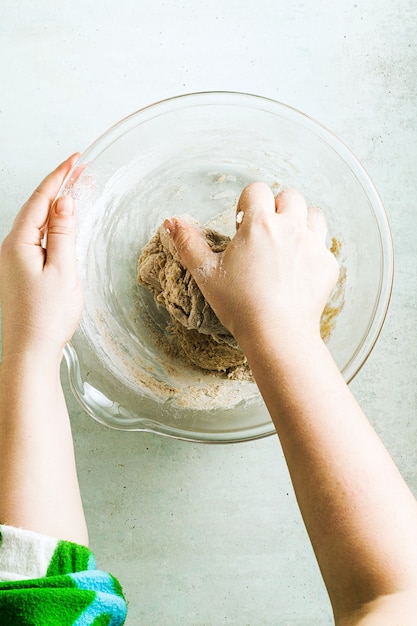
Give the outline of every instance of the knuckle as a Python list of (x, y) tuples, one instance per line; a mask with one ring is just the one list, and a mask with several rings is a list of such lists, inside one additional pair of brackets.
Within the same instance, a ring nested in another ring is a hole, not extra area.
[(69, 225), (67, 225), (64, 223), (59, 223), (53, 222), (55, 223), (50, 223), (48, 227), (48, 236), (53, 235), (68, 236), (72, 236), (73, 232), (73, 228)]
[(2, 256), (6, 256), (9, 254), (13, 247), (11, 244), (10, 234), (3, 241), (0, 248), (0, 252)]
[(184, 228), (177, 228), (174, 236), (174, 240), (175, 246), (179, 254), (188, 249), (190, 245), (191, 234), (187, 228), (183, 227)]

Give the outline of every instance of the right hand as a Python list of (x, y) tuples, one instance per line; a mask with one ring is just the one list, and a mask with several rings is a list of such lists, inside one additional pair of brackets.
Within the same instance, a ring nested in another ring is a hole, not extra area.
[(336, 259), (326, 246), (327, 224), (321, 211), (316, 208), (308, 208), (302, 194), (292, 189), (282, 192), (275, 199), (270, 188), (265, 183), (253, 183), (243, 190), (237, 208), (237, 214), (243, 211), (243, 219), (236, 233), (223, 253), (214, 253), (196, 228), (184, 220), (176, 218), (166, 221), (165, 226), (169, 231), (183, 263), (194, 277), (200, 289), (222, 323), (235, 337), (241, 347), (248, 341), (257, 340), (262, 336), (276, 337), (277, 333), (320, 334), (320, 317), (338, 277), (339, 268)]

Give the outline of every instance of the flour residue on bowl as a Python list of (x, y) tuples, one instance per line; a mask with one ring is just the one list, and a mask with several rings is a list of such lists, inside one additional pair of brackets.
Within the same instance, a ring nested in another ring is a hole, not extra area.
[[(152, 354), (152, 365), (148, 364), (146, 368), (147, 375), (143, 377), (143, 363), (139, 365), (141, 382), (146, 382), (146, 378), (151, 377), (151, 388), (156, 394), (160, 403), (169, 404), (172, 410), (184, 409), (204, 411), (225, 410), (233, 408), (242, 403), (260, 402), (259, 392), (246, 366), (232, 368), (231, 372), (220, 372), (203, 369), (190, 362), (184, 353), (177, 333), (173, 332), (172, 321), (162, 306), (155, 303), (152, 306), (138, 298), (138, 310), (142, 325), (146, 332), (148, 353)], [(130, 367), (131, 376), (138, 376), (138, 372), (132, 371)]]

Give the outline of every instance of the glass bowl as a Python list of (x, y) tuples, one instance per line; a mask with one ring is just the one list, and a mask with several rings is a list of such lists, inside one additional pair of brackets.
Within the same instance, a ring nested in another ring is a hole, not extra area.
[(185, 95), (159, 102), (136, 112), (105, 132), (79, 159), (60, 191), (76, 198), (78, 219), (77, 252), (86, 305), (78, 330), (65, 350), (71, 389), (88, 414), (107, 427), (136, 431), (148, 431), (185, 440), (204, 442), (235, 442), (256, 439), (276, 432), (254, 382), (234, 380), (196, 370), (164, 350), (163, 339), (167, 313), (155, 304), (152, 294), (137, 284), (136, 273), (140, 251), (166, 217), (186, 213), (225, 232), (234, 226), (234, 209), (241, 190), (252, 181), (262, 180), (275, 189), (297, 187), (309, 201), (325, 210), (330, 234), (340, 245), (339, 259), (345, 276), (336, 296), (342, 304), (327, 344), (346, 381), (351, 381), (369, 355), (381, 329), (389, 303), (393, 271), (393, 254), (389, 226), (380, 198), (365, 171), (346, 146), (321, 125), (289, 106), (256, 95), (225, 92), (210, 92)]

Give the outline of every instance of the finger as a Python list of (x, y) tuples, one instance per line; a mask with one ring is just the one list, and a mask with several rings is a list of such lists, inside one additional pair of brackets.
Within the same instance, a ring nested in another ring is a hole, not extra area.
[(207, 242), (197, 228), (185, 220), (181, 220), (177, 217), (164, 221), (164, 226), (170, 234), (176, 249), (184, 266), (190, 271), (199, 285), (205, 281), (210, 276), (217, 266), (218, 262), (218, 256), (211, 249)]
[(12, 230), (12, 236), (16, 234), (23, 241), (30, 243), (37, 243), (39, 239), (41, 230), (45, 227), (48, 217), (51, 205), (57, 194), (65, 178), (78, 158), (80, 153), (75, 153), (61, 164), (43, 180), (23, 206), (16, 218)]
[(53, 205), (50, 215), (48, 225), (48, 232), (46, 248), (46, 257), (45, 266), (53, 266), (62, 272), (70, 273), (76, 271), (77, 264), (76, 263), (75, 240), (76, 231), (75, 208), (75, 203), (72, 196), (64, 195), (59, 197)]
[(327, 237), (328, 229), (327, 223), (323, 211), (319, 207), (309, 206), (307, 213), (307, 225), (310, 230), (317, 234), (320, 239), (325, 242)]
[(240, 196), (236, 211), (236, 228), (239, 229), (241, 225), (255, 219), (261, 219), (269, 216), (275, 212), (274, 196), (269, 186), (261, 182), (256, 182), (247, 186), (242, 192)]
[(288, 189), (278, 194), (275, 199), (276, 212), (283, 215), (287, 215), (298, 220), (304, 224), (307, 219), (307, 205), (303, 196), (300, 192), (295, 189)]
[(67, 195), (71, 191), (86, 168), (87, 168), (89, 164), (88, 162), (77, 166), (73, 168), (71, 172), (71, 176), (67, 180), (65, 186), (61, 193), (66, 193)]

